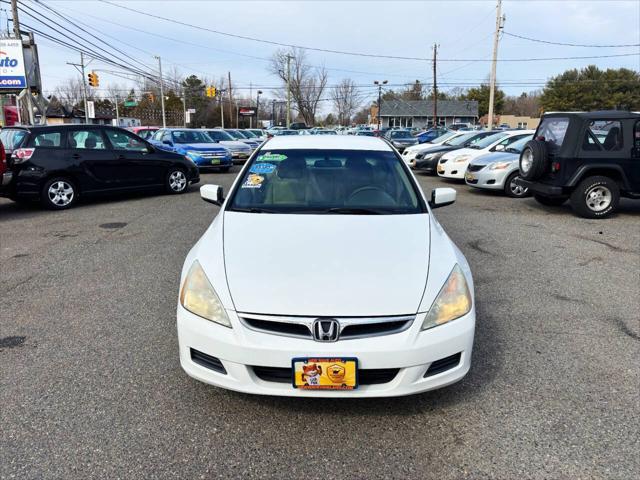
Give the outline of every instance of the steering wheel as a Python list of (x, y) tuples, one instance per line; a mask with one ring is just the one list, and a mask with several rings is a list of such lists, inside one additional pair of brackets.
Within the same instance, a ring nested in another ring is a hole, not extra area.
[(380, 187), (372, 185), (367, 185), (369, 186), (365, 186), (358, 188), (351, 193), (347, 199), (345, 203), (349, 205), (350, 202), (355, 196), (368, 191), (376, 191), (381, 193), (388, 197), (390, 197), (388, 193), (383, 189)]

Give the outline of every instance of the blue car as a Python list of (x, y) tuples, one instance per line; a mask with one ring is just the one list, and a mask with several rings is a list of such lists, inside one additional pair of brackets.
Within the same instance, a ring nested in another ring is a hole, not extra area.
[(447, 128), (434, 128), (420, 133), (416, 135), (416, 137), (420, 144), (430, 142), (436, 138), (442, 135), (447, 132)]
[(212, 168), (224, 172), (228, 171), (233, 166), (233, 160), (231, 152), (227, 148), (223, 147), (203, 131), (195, 129), (164, 128), (157, 131), (149, 141), (157, 148), (163, 150), (181, 154), (189, 158), (197, 165), (200, 170)]

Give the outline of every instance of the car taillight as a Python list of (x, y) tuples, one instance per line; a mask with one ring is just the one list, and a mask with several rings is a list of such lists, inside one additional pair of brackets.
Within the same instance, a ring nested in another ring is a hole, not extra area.
[(22, 163), (29, 160), (32, 156), (35, 151), (35, 148), (19, 148), (13, 152), (13, 160), (15, 164)]
[(560, 163), (558, 162), (553, 162), (551, 168), (552, 172), (558, 172), (560, 169)]

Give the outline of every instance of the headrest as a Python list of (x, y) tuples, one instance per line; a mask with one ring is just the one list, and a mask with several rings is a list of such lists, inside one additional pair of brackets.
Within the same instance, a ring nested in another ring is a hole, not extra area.
[(289, 158), (280, 162), (277, 167), (277, 176), (282, 179), (298, 179), (303, 178), (307, 171), (306, 161), (302, 158)]

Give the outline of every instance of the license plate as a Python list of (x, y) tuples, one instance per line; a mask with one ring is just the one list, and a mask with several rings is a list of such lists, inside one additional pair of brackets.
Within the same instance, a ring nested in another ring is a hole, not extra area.
[(220, 164), (220, 159), (212, 159), (211, 162), (211, 164)]
[(358, 388), (358, 376), (357, 359), (341, 357), (329, 358), (305, 357), (307, 358), (294, 358), (292, 361), (292, 384), (294, 388), (313, 390), (352, 390)]
[(466, 180), (471, 181), (475, 180), (475, 178), (472, 174), (468, 173), (466, 173), (465, 176)]

